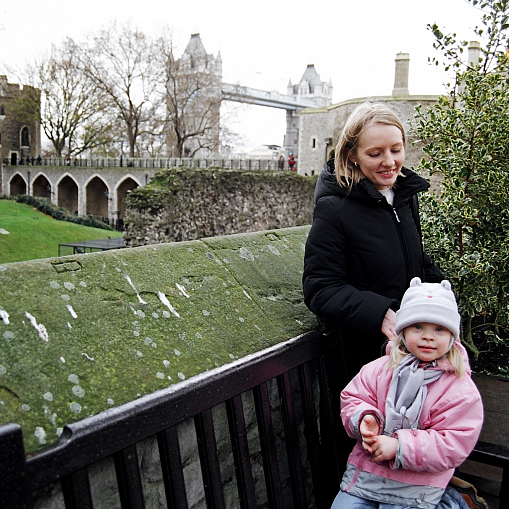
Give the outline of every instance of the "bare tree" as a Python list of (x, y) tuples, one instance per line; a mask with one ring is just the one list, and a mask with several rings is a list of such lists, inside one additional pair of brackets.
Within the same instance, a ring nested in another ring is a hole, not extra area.
[[(191, 53), (186, 51), (180, 59), (175, 58), (171, 42), (164, 36), (158, 40), (158, 55), (160, 62), (159, 67), (160, 71), (159, 80), (162, 85), (164, 111), (162, 120), (166, 126), (165, 132), (169, 138), (167, 144), (172, 154), (178, 157), (187, 156), (192, 157), (203, 148), (217, 153), (219, 146), (221, 93), (221, 78), (220, 57), (216, 59), (206, 53), (200, 40), (195, 41), (195, 51)], [(170, 148), (170, 142), (175, 145)]]
[(109, 29), (100, 31), (97, 35), (91, 34), (80, 52), (80, 64), (84, 73), (94, 86), (104, 94), (110, 114), (118, 118), (122, 123), (128, 143), (130, 156), (134, 157), (136, 153), (136, 144), (139, 136), (155, 113), (157, 82), (154, 78), (154, 53), (153, 43), (140, 31), (131, 29), (129, 25), (118, 26), (114, 23)]
[(53, 46), (49, 55), (29, 67), (30, 79), (42, 92), (41, 124), (45, 134), (52, 144), (57, 155), (61, 156), (65, 147), (69, 155), (77, 155), (87, 150), (91, 150), (104, 143), (110, 133), (110, 127), (103, 114), (104, 103), (91, 82), (84, 77), (76, 63), (77, 46), (72, 39), (67, 38), (60, 47)]

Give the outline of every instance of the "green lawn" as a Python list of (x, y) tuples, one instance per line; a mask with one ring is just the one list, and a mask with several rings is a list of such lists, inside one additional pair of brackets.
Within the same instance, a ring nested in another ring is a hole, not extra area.
[(63, 243), (123, 236), (120, 232), (88, 227), (65, 221), (59, 221), (45, 215), (28, 205), (15, 202), (11, 200), (0, 200), (0, 229), (7, 230), (9, 234), (0, 234), (0, 263), (5, 263), (58, 256), (58, 244)]

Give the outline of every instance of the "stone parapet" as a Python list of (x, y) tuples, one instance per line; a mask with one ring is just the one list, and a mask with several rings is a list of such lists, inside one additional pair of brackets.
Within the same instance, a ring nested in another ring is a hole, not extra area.
[(0, 423), (15, 422), (22, 426), (27, 451), (31, 452), (56, 441), (64, 425), (121, 404), (298, 335), (315, 327), (315, 319), (303, 303), (301, 284), (305, 240), (309, 227), (303, 227), (211, 238), (187, 242), (160, 244), (136, 248), (0, 265)]

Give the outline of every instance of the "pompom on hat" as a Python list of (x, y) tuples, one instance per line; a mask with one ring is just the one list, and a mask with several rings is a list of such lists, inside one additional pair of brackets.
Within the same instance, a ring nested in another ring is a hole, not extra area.
[(456, 341), (460, 336), (460, 327), (461, 319), (454, 294), (452, 291), (450, 281), (444, 280), (440, 283), (422, 283), (420, 278), (416, 277), (411, 280), (410, 285), (403, 297), (400, 308), (397, 312), (397, 322), (394, 333), (398, 334), (407, 327), (415, 323), (424, 322), (437, 324), (445, 327), (450, 330)]

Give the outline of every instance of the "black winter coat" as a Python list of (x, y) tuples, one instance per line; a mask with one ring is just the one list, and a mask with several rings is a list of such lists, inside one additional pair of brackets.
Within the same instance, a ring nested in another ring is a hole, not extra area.
[(394, 202), (392, 207), (368, 179), (363, 179), (349, 191), (349, 187), (342, 187), (337, 183), (334, 171), (334, 163), (331, 159), (324, 167), (316, 184), (314, 219), (306, 244), (303, 280), (304, 301), (311, 311), (326, 321), (328, 328), (341, 328), (343, 341), (354, 341), (356, 346), (355, 351), (363, 353), (359, 366), (380, 356), (385, 338), (381, 332), (381, 325), (388, 309), (398, 310), (401, 298), (415, 275), (428, 282), (440, 282), (442, 278), (440, 272), (423, 252), (420, 229), (412, 211), (412, 203), (418, 193), (429, 188), (428, 182), (410, 170), (403, 168), (394, 188)]

